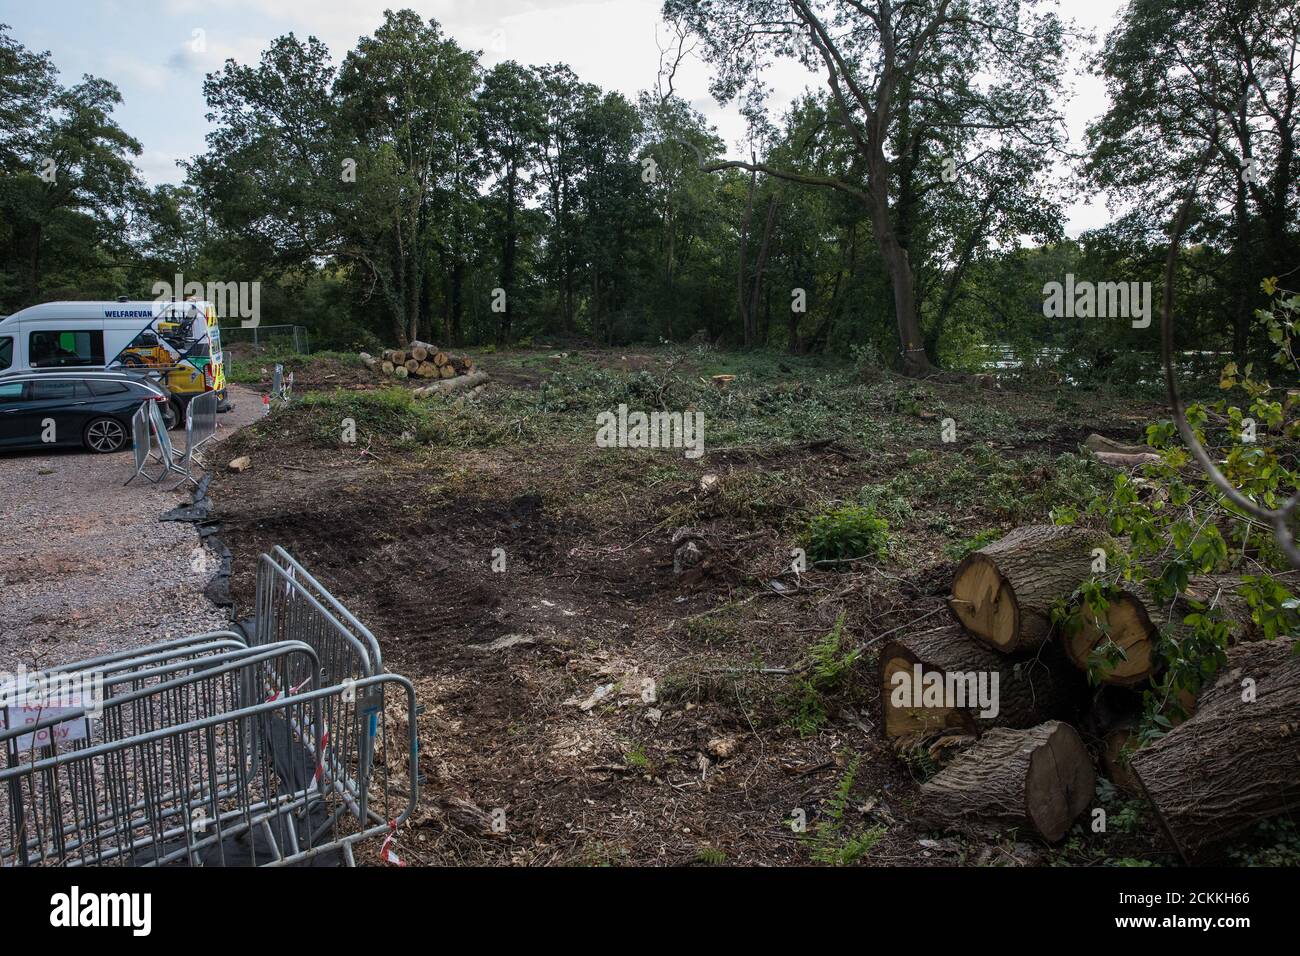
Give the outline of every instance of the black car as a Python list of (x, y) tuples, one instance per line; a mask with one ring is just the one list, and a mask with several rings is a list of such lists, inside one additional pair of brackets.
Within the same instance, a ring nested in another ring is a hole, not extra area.
[(97, 372), (43, 372), (0, 377), (0, 449), (38, 448), (79, 446), (96, 453), (114, 453), (128, 448), (132, 445), (131, 420), (143, 401), (157, 401), (169, 428), (173, 425), (174, 407), (164, 387), (150, 380), (125, 373)]

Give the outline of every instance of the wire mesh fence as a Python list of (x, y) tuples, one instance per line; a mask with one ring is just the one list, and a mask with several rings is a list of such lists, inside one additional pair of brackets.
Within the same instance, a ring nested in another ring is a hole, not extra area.
[(222, 341), (225, 346), (242, 343), (250, 344), (256, 350), (264, 350), (274, 352), (292, 352), (305, 355), (311, 353), (309, 333), (305, 327), (296, 325), (259, 325), (252, 327), (234, 326), (221, 328), (220, 333)]

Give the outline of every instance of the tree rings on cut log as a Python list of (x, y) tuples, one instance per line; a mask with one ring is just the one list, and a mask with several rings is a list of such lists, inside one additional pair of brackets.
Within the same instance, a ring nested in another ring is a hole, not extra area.
[[(1239, 582), (1229, 577), (1204, 576), (1192, 579), (1185, 594), (1162, 606), (1154, 600), (1147, 589), (1140, 584), (1125, 582), (1118, 595), (1108, 598), (1108, 607), (1103, 613), (1110, 640), (1120, 651), (1119, 659), (1112, 662), (1105, 651), (1098, 653), (1092, 672), (1100, 683), (1131, 687), (1142, 684), (1154, 676), (1159, 666), (1157, 650), (1162, 628), (1167, 629), (1176, 644), (1188, 629), (1183, 623), (1186, 616), (1200, 609), (1189, 603), (1187, 598), (1228, 624), (1230, 644), (1255, 639), (1257, 630), (1251, 620), (1249, 606), (1238, 593)], [(1081, 612), (1082, 626), (1075, 634), (1061, 633), (1061, 643), (1067, 657), (1080, 669), (1088, 670), (1095, 650), (1103, 646), (1106, 636), (1090, 607)]]
[[(1075, 633), (1063, 633), (1061, 643), (1067, 657), (1079, 669), (1091, 672), (1099, 682), (1121, 686), (1135, 686), (1146, 682), (1154, 675), (1156, 668), (1156, 643), (1159, 635), (1148, 614), (1145, 589), (1135, 586), (1108, 598), (1108, 607), (1101, 614), (1104, 626), (1099, 626), (1098, 617), (1089, 606), (1080, 611), (1081, 625)], [(1114, 650), (1106, 645), (1107, 637)]]
[[(1052, 718), (1073, 716), (1082, 697), (1083, 681), (1058, 650), (1048, 645), (1036, 656), (1013, 658), (1001, 655), (967, 634), (960, 626), (954, 624), (894, 639), (885, 644), (880, 653), (880, 689), (884, 735), (899, 748), (909, 749), (938, 734), (954, 731), (977, 736), (996, 726), (1031, 727)], [(983, 706), (980, 701), (981, 681), (986, 700), (996, 685), (995, 709)], [(924, 685), (943, 689), (941, 702), (925, 697)], [(914, 691), (918, 666), (921, 674), (922, 690)]]
[(1294, 652), (1291, 638), (1242, 644), (1228, 650), (1228, 662), (1212, 685), (1201, 691), (1193, 716), (1154, 742), (1132, 754), (1129, 764), (1176, 850), (1186, 863), (1209, 862), (1225, 843), (1270, 817), (1300, 812), (1300, 655)]
[(1087, 749), (1078, 733), (1068, 724), (1052, 721), (1027, 729), (996, 728), (988, 732), (921, 787), (922, 819), (948, 828), (996, 826), (1001, 829), (1030, 829), (1050, 843), (1062, 839), (1081, 813), (1088, 807), (1094, 795), (1095, 775)]
[(1045, 641), (1052, 630), (1051, 611), (1056, 601), (1069, 597), (1092, 572), (1093, 550), (1099, 543), (1098, 537), (1079, 529), (1049, 525), (1029, 525), (1014, 530), (1000, 540), (966, 556), (954, 574), (950, 607), (964, 626), (977, 637), (1006, 654), (1034, 649)]

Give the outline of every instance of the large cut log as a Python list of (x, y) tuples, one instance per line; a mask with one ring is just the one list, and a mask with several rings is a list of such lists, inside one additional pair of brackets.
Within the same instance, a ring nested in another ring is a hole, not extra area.
[(490, 381), (490, 375), (484, 372), (478, 372), (473, 374), (441, 380), (432, 384), (415, 389), (413, 394), (419, 397), (436, 394), (449, 394), (478, 386)]
[(1005, 654), (1031, 650), (1044, 642), (1052, 631), (1051, 611), (1056, 602), (1070, 597), (1092, 571), (1093, 551), (1101, 542), (1101, 537), (1079, 529), (1049, 525), (1032, 525), (1018, 528), (1000, 540), (966, 556), (955, 571), (949, 604), (960, 621), (971, 633)]
[(1084, 441), (1084, 445), (1090, 452), (1126, 455), (1137, 455), (1154, 453), (1154, 449), (1150, 446), (1142, 444), (1127, 444), (1092, 432)]
[(1068, 724), (1052, 721), (1027, 729), (996, 728), (988, 732), (921, 787), (921, 820), (947, 828), (986, 828), (1030, 830), (1052, 843), (1061, 839), (1094, 797), (1095, 775), (1089, 755), (1078, 733)]
[[(954, 624), (894, 639), (885, 644), (880, 654), (880, 688), (884, 735), (898, 746), (909, 748), (936, 734), (953, 732), (977, 736), (994, 727), (1029, 728), (1052, 718), (1073, 717), (1084, 696), (1085, 682), (1052, 644), (1042, 647), (1040, 655), (1018, 658), (1003, 656), (968, 635), (960, 626)], [(994, 707), (983, 706), (995, 688)], [(982, 702), (978, 691), (986, 691)]]
[(422, 350), (427, 354), (431, 354), (437, 351), (436, 346), (426, 342), (418, 340), (413, 340), (407, 344), (407, 351), (413, 354), (417, 350)]
[[(1098, 683), (1132, 687), (1145, 683), (1156, 674), (1159, 664), (1157, 652), (1161, 631), (1167, 628), (1175, 644), (1188, 629), (1183, 620), (1196, 610), (1182, 595), (1162, 607), (1152, 597), (1146, 588), (1135, 582), (1124, 582), (1118, 594), (1108, 598), (1108, 606), (1098, 615), (1091, 607), (1082, 607), (1081, 626), (1074, 630), (1062, 629), (1061, 642), (1066, 655), (1074, 665), (1090, 673)], [(1193, 579), (1185, 595), (1228, 622), (1230, 639), (1235, 643), (1255, 637), (1248, 604), (1237, 593), (1238, 580), (1230, 578), (1209, 577)]]
[(1194, 715), (1155, 742), (1133, 753), (1129, 763), (1177, 852), (1187, 864), (1211, 860), (1227, 842), (1269, 817), (1300, 812), (1300, 655), (1294, 652), (1291, 638), (1242, 644), (1229, 650), (1227, 666), (1199, 696)]

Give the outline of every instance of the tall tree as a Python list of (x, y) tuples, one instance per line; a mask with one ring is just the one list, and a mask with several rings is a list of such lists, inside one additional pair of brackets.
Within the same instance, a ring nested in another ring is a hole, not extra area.
[[(1300, 249), (1297, 134), (1300, 121), (1300, 8), (1287, 0), (1134, 0), (1125, 7), (1095, 66), (1107, 83), (1110, 103), (1104, 116), (1089, 128), (1090, 154), (1086, 168), (1094, 185), (1115, 191), (1131, 208), (1116, 224), (1117, 230), (1152, 240), (1162, 235), (1169, 209), (1192, 181), (1196, 183), (1198, 216), (1189, 237), (1217, 251), (1214, 260), (1204, 262), (1224, 290), (1223, 311), (1230, 316), (1234, 352), (1244, 362), (1255, 309), (1263, 303), (1258, 284), (1263, 276), (1284, 274), (1294, 268)], [(1211, 142), (1217, 145), (1205, 176), (1192, 175)]]
[[(1061, 76), (1062, 30), (1058, 17), (1014, 0), (914, 0), (665, 0), (665, 16), (686, 24), (701, 41), (704, 53), (716, 68), (715, 94), (726, 100), (754, 87), (757, 75), (777, 57), (791, 57), (824, 72), (835, 119), (853, 143), (856, 163), (851, 177), (841, 178), (758, 162), (733, 160), (709, 163), (707, 169), (745, 168), (798, 182), (837, 189), (859, 200), (869, 214), (876, 247), (891, 279), (901, 367), (909, 373), (922, 374), (933, 368), (922, 335), (909, 189), (938, 188), (940, 160), (951, 159), (960, 174), (987, 160), (983, 143), (1000, 138), (1035, 157), (1034, 168), (1044, 168), (1063, 137), (1055, 102)], [(949, 185), (956, 191), (974, 190), (976, 177), (959, 175)]]
[(399, 340), (415, 339), (432, 330), (429, 312), (429, 268), (455, 209), (457, 159), (463, 160), (464, 137), (472, 134), (473, 93), (478, 82), (476, 57), (443, 34), (437, 20), (423, 21), (413, 10), (386, 11), (384, 23), (370, 37), (363, 37), (342, 63), (336, 87), (344, 135), (360, 149), (357, 183), (361, 186), (350, 205), (357, 225), (352, 249), (377, 283), (391, 312)]
[[(88, 75), (78, 85), (58, 91), (47, 99), (50, 111), (28, 135), (19, 134), (10, 141), (17, 149), (18, 172), (0, 179), (0, 211), (9, 226), (7, 258), (13, 266), (14, 301), (28, 304), (37, 301), (47, 285), (75, 290), (80, 283), (69, 281), (68, 270), (75, 258), (80, 264), (93, 259), (114, 268), (113, 260), (126, 254), (125, 241), (132, 211), (144, 193), (134, 161), (142, 146), (119, 126), (111, 114), (122, 100), (115, 85)], [(60, 271), (54, 283), (46, 283), (45, 262), (53, 261)], [(60, 249), (60, 243), (70, 243), (80, 251), (73, 257), (71, 248)]]
[(479, 99), (479, 126), (486, 164), (495, 181), (490, 192), (499, 210), (497, 229), (501, 243), (500, 280), (505, 299), (496, 335), (498, 344), (507, 344), (510, 339), (517, 292), (517, 264), (523, 204), (534, 192), (532, 168), (542, 149), (545, 120), (544, 86), (535, 72), (512, 61), (506, 61), (492, 68), (485, 76)]

